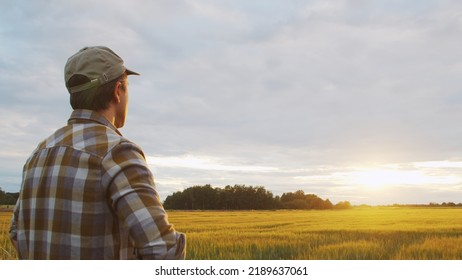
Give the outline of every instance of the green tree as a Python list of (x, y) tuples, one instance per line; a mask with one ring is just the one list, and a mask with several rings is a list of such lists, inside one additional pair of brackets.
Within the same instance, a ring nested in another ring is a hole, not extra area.
[(221, 209), (228, 210), (248, 210), (291, 209), (329, 209), (345, 207), (349, 208), (342, 203), (335, 206), (328, 199), (324, 200), (313, 194), (305, 194), (303, 190), (298, 190), (294, 192), (285, 193), (280, 197), (278, 196), (274, 197), (272, 192), (268, 191), (262, 186), (256, 186), (236, 185), (232, 186), (228, 185), (224, 188), (214, 188), (208, 184), (203, 186), (195, 186), (187, 188), (182, 191), (176, 192), (166, 198), (164, 202), (164, 207), (168, 209), (197, 210), (217, 210)]
[(0, 205), (13, 205), (15, 204), (17, 199), (17, 195), (13, 193), (6, 193), (0, 186)]
[(282, 208), (291, 209), (320, 209), (318, 210), (333, 209), (334, 207), (332, 203), (331, 203), (329, 199), (324, 200), (316, 195), (312, 194), (305, 194), (303, 190), (299, 190), (295, 192), (285, 193), (281, 196), (280, 203), (282, 206)]
[(349, 201), (342, 201), (338, 203), (334, 206), (334, 209), (347, 209), (351, 208), (351, 205)]

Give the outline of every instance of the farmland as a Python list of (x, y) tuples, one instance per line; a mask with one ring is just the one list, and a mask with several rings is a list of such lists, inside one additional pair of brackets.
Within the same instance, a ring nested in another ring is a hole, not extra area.
[(0, 260), (11, 259), (16, 259), (17, 257), (16, 253), (9, 239), (9, 234), (8, 234), (10, 222), (11, 214), (12, 214), (11, 209), (6, 209), (2, 206), (0, 204)]
[[(270, 211), (169, 211), (169, 218), (178, 231), (186, 233), (188, 237), (188, 259), (301, 259), (305, 260), (344, 259), (350, 260), (363, 259), (385, 260), (400, 259), (462, 259), (462, 208), (396, 207), (356, 207), (348, 210), (334, 210), (290, 211), (286, 210)], [(0, 258), (14, 258), (15, 255), (7, 241), (9, 220), (12, 212), (0, 212)]]

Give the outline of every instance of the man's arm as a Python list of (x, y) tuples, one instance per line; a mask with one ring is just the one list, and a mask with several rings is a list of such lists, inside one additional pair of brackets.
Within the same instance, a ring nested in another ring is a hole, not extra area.
[(18, 252), (17, 241), (18, 240), (12, 239), (11, 240), (11, 241), (16, 251)]
[(108, 192), (110, 204), (121, 220), (125, 221), (129, 229), (131, 238), (133, 239), (137, 257), (143, 259), (184, 259), (186, 250), (186, 238), (184, 234), (175, 231), (173, 227), (168, 221), (167, 215), (161, 203), (160, 198), (155, 188), (153, 177), (148, 167), (142, 152), (137, 146), (131, 143), (123, 143), (114, 148), (110, 154), (105, 160), (103, 165), (107, 171), (102, 181), (110, 181)]
[(9, 237), (16, 251), (19, 252), (18, 250), (17, 239), (17, 222), (18, 212), (19, 208), (20, 200), (18, 199), (14, 209), (13, 214), (11, 220), (9, 233)]

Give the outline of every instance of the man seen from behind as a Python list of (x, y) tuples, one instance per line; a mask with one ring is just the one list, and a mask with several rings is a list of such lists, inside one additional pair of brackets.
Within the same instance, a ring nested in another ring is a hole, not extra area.
[(148, 168), (142, 149), (122, 136), (118, 129), (124, 126), (128, 107), (128, 75), (140, 75), (124, 67), (123, 60), (108, 47), (85, 47), (69, 58), (65, 67), (65, 82), (70, 95), (70, 101), (73, 111), (66, 125), (39, 144), (24, 165), (20, 196), (15, 208), (10, 229), (10, 237), (17, 250), (20, 259), (184, 259), (186, 250), (185, 235), (176, 231), (169, 222), (155, 187), (153, 176)]

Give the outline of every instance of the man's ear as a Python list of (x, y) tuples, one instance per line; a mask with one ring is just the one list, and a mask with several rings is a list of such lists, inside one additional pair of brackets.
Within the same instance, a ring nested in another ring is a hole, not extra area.
[(114, 87), (113, 98), (114, 102), (117, 104), (121, 102), (121, 96), (120, 96), (122, 92), (121, 83), (119, 82), (117, 82), (115, 88)]

